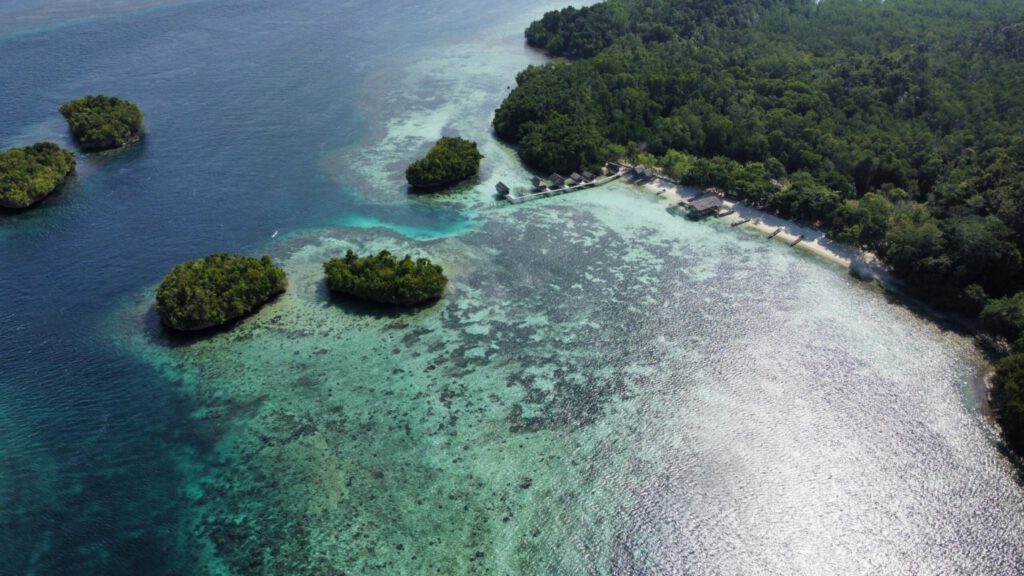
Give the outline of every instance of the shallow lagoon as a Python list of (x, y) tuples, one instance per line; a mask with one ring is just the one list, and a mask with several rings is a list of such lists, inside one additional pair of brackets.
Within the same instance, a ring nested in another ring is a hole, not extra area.
[[(826, 263), (717, 222), (690, 223), (645, 191), (623, 184), (510, 207), (494, 205), (493, 183), (527, 180), (513, 153), (489, 137), (488, 118), (517, 70), (542, 58), (522, 47), (520, 30), (554, 2), (482, 7), (474, 3), (349, 3), (342, 16), (336, 4), (311, 0), (292, 4), (205, 2), (127, 15), (5, 42), (26, 57), (44, 58), (47, 41), (81, 49), (91, 35), (123, 28), (149, 61), (102, 46), (81, 56), (91, 67), (58, 82), (8, 61), (2, 66), (35, 92), (14, 99), (19, 114), (2, 118), (4, 146), (63, 131), (48, 119), (46, 98), (113, 85), (144, 105), (151, 134), (145, 146), (126, 154), (85, 159), (77, 185), (22, 221), (0, 220), (4, 264), (24, 274), (0, 276), (0, 295), (14, 305), (1, 315), (0, 448), (6, 471), (0, 482), (0, 550), (19, 573), (372, 574), (875, 574), (1014, 573), (1023, 569), (1024, 497), (973, 392), (984, 363), (968, 340), (920, 318)], [(160, 331), (150, 308), (154, 284), (174, 262), (215, 250), (270, 252), (290, 275), (290, 292), (233, 330), (199, 339), (172, 338)], [(350, 249), (422, 253), (445, 265), (451, 280), (447, 299), (404, 314), (329, 299), (321, 280), (321, 261)], [(479, 181), (440, 197), (406, 196), (400, 169), (442, 131), (478, 139), (487, 159)], [(208, 128), (188, 145), (179, 144), (197, 121)]]
[[(186, 345), (154, 336), (146, 305), (124, 311), (129, 326), (131, 352), (156, 366), (197, 404), (193, 417), (214, 445), (210, 474), (192, 484), (193, 534), (221, 543), (219, 559), (244, 565), (256, 553), (274, 573), (346, 569), (359, 573), (731, 573), (929, 573), (959, 566), (1013, 568), (1021, 531), (1020, 495), (1007, 462), (993, 449), (994, 432), (978, 411), (972, 389), (981, 362), (967, 340), (928, 324), (832, 268), (779, 245), (709, 224), (691, 225), (622, 186), (496, 211), (474, 233), (423, 243), (380, 233), (325, 230), (289, 239), (278, 251), (295, 286), (284, 298), (233, 331)], [(347, 248), (426, 251), (452, 269), (449, 298), (437, 305), (403, 315), (329, 300), (320, 280), (320, 261)]]

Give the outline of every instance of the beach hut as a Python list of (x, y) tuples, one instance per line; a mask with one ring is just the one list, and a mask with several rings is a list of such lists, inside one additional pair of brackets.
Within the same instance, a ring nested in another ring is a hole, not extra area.
[(645, 169), (645, 167), (641, 164), (637, 164), (639, 165), (634, 166), (633, 171), (634, 175), (638, 177), (642, 177), (644, 173)]
[(654, 173), (649, 169), (645, 169), (643, 173), (643, 179), (648, 180), (650, 180), (654, 178)]
[(548, 188), (548, 183), (540, 177), (534, 177), (531, 182), (535, 189), (541, 190)]
[(504, 197), (509, 196), (510, 192), (510, 188), (502, 182), (498, 182), (496, 186), (496, 190), (499, 196)]
[(574, 183), (579, 184), (584, 182), (584, 177), (580, 174), (577, 172), (573, 172), (570, 176), (570, 178)]
[(689, 202), (689, 211), (688, 216), (695, 219), (703, 218), (710, 215), (717, 214), (724, 205), (723, 200), (716, 195), (708, 195)]
[(565, 178), (560, 175), (556, 173), (554, 173), (549, 177), (549, 181), (553, 184), (551, 185), (556, 188), (561, 187), (565, 184)]
[(594, 174), (588, 171), (584, 171), (582, 174), (582, 178), (584, 182), (589, 182), (593, 181), (596, 177)]

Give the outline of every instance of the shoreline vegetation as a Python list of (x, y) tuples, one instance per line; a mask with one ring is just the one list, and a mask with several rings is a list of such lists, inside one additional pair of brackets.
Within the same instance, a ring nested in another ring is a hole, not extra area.
[(476, 175), (479, 171), (480, 162), (483, 157), (479, 151), (476, 143), (461, 138), (444, 136), (437, 141), (423, 158), (415, 161), (406, 168), (406, 180), (416, 190), (430, 191), (442, 189)]
[[(75, 171), (76, 163), (74, 154), (51, 142), (40, 142), (31, 146), (0, 151), (0, 208), (10, 210), (24, 210), (38, 203), (61, 188)], [(61, 105), (60, 111), (67, 121), (75, 141), (81, 149), (87, 152), (117, 148), (140, 140), (143, 114), (137, 106), (129, 102), (106, 96), (87, 96)]]
[[(1024, 42), (1024, 4), (971, 4), (951, 0), (851, 3), (838, 0), (697, 0), (683, 4), (660, 0), (607, 0), (591, 6), (551, 11), (526, 29), (527, 44), (563, 61), (529, 67), (517, 76), (517, 84), (495, 112), (494, 126), (497, 136), (517, 146), (523, 162), (542, 173), (590, 169), (620, 158), (648, 166), (660, 166), (665, 177), (687, 186), (728, 191), (748, 206), (823, 232), (819, 235), (874, 255), (906, 292), (942, 312), (978, 318), (1004, 354), (1024, 349), (1024, 170), (1024, 60), (1018, 47)], [(991, 402), (1010, 446), (1024, 448), (1024, 384), (1024, 356), (1013, 355), (997, 365)], [(848, 261), (814, 239), (805, 248), (830, 258)], [(765, 231), (771, 225), (762, 220), (749, 224)]]
[[(733, 213), (720, 217), (725, 222), (742, 227), (756, 230), (766, 237), (782, 229), (774, 238), (791, 245), (800, 237), (804, 238), (795, 247), (806, 251), (832, 263), (847, 269), (858, 259), (872, 259), (873, 255), (854, 246), (830, 240), (824, 232), (778, 216), (754, 207), (748, 206), (739, 201), (724, 199), (724, 210)], [(698, 189), (675, 182), (657, 175), (653, 180), (644, 183), (643, 187), (661, 198), (676, 204), (693, 200), (707, 194)]]
[(37, 204), (61, 188), (75, 171), (76, 163), (74, 154), (51, 142), (43, 142), (22, 148), (16, 148), (0, 151), (0, 208), (15, 210), (24, 210)]
[(421, 258), (414, 260), (408, 254), (401, 260), (386, 250), (376, 255), (361, 257), (350, 249), (344, 258), (333, 258), (324, 264), (325, 279), (332, 294), (339, 294), (381, 304), (388, 304), (409, 307), (438, 300), (443, 297), (448, 281), (441, 266), (433, 264), (429, 259)]
[(164, 278), (156, 292), (156, 309), (164, 326), (180, 331), (191, 332), (206, 330), (226, 324), (255, 312), (264, 304), (285, 291), (287, 287), (287, 278), (283, 270), (273, 264), (269, 256), (254, 258), (236, 255), (214, 254), (198, 260), (186, 262), (175, 267), (173, 271)]
[(76, 142), (85, 152), (95, 152), (118, 148), (137, 142), (141, 139), (143, 115), (140, 109), (130, 102), (113, 97), (99, 95), (85, 97), (62, 104), (59, 111), (66, 119)]
[[(200, 259), (179, 264), (165, 276), (156, 291), (155, 308), (163, 326), (181, 332), (199, 332), (223, 326), (254, 313), (287, 289), (288, 281), (285, 271), (273, 263), (268, 255), (257, 258), (236, 255), (214, 254)], [(409, 254), (400, 259), (385, 250), (376, 255), (361, 257), (350, 249), (344, 258), (333, 258), (324, 263), (325, 280), (332, 295), (342, 295), (380, 304), (412, 307), (442, 299), (448, 280), (441, 267), (424, 258), (414, 260)]]

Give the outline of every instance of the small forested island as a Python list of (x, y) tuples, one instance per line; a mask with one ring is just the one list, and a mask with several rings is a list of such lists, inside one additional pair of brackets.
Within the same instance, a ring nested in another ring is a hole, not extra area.
[(58, 189), (74, 171), (76, 163), (74, 154), (53, 143), (41, 142), (28, 147), (8, 149), (0, 152), (0, 207), (19, 210), (27, 208), (37, 203)]
[(350, 249), (344, 258), (334, 258), (324, 264), (326, 281), (331, 292), (379, 303), (411, 306), (439, 299), (443, 296), (447, 285), (447, 279), (441, 267), (424, 258), (413, 260), (408, 254), (401, 260), (386, 250), (376, 255), (360, 257)]
[(273, 264), (269, 257), (255, 258), (235, 255), (215, 254), (201, 259), (180, 264), (164, 278), (156, 293), (156, 309), (162, 321), (166, 326), (183, 331), (197, 331), (219, 326), (251, 313), (275, 296), (285, 291), (287, 286), (287, 279), (283, 270)]
[(438, 140), (424, 158), (418, 160), (409, 165), (406, 171), (406, 178), (411, 187), (427, 189), (441, 187), (461, 181), (478, 173), (480, 162), (483, 157), (479, 151), (476, 143), (461, 138), (445, 136)]
[[(524, 162), (539, 170), (565, 172), (620, 158), (659, 168), (668, 176), (691, 185), (725, 189), (754, 206), (824, 229), (830, 236), (875, 252), (912, 294), (946, 310), (973, 316), (987, 309), (988, 324), (1024, 299), (1024, 58), (1024, 3), (902, 0), (859, 2), (840, 0), (609, 0), (589, 6), (549, 12), (526, 30), (528, 44), (570, 61), (528, 68), (495, 114), (494, 126), (498, 136), (518, 145)], [(1009, 423), (1011, 386), (1002, 384), (995, 396)], [(1019, 330), (1000, 327), (1002, 335), (1024, 352)], [(1009, 382), (1009, 362), (1001, 364), (996, 384)]]
[(143, 115), (140, 109), (130, 102), (113, 97), (99, 95), (85, 97), (63, 104), (59, 110), (67, 120), (74, 137), (82, 149), (88, 151), (101, 151), (120, 147), (138, 141), (141, 137)]

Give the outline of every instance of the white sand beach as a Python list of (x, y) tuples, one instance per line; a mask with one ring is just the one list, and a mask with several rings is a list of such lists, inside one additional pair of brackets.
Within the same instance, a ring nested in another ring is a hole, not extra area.
[[(782, 230), (771, 239), (791, 245), (801, 236), (805, 238), (793, 247), (799, 248), (847, 269), (856, 258), (863, 258), (870, 261), (872, 257), (856, 248), (829, 239), (824, 232), (798, 224), (736, 201), (725, 200), (726, 207), (735, 213), (715, 219), (730, 225), (743, 220), (750, 220), (739, 226), (763, 232), (767, 236), (780, 229)], [(678, 203), (702, 196), (706, 193), (696, 188), (683, 186), (661, 178), (655, 178), (643, 186), (669, 203)]]

